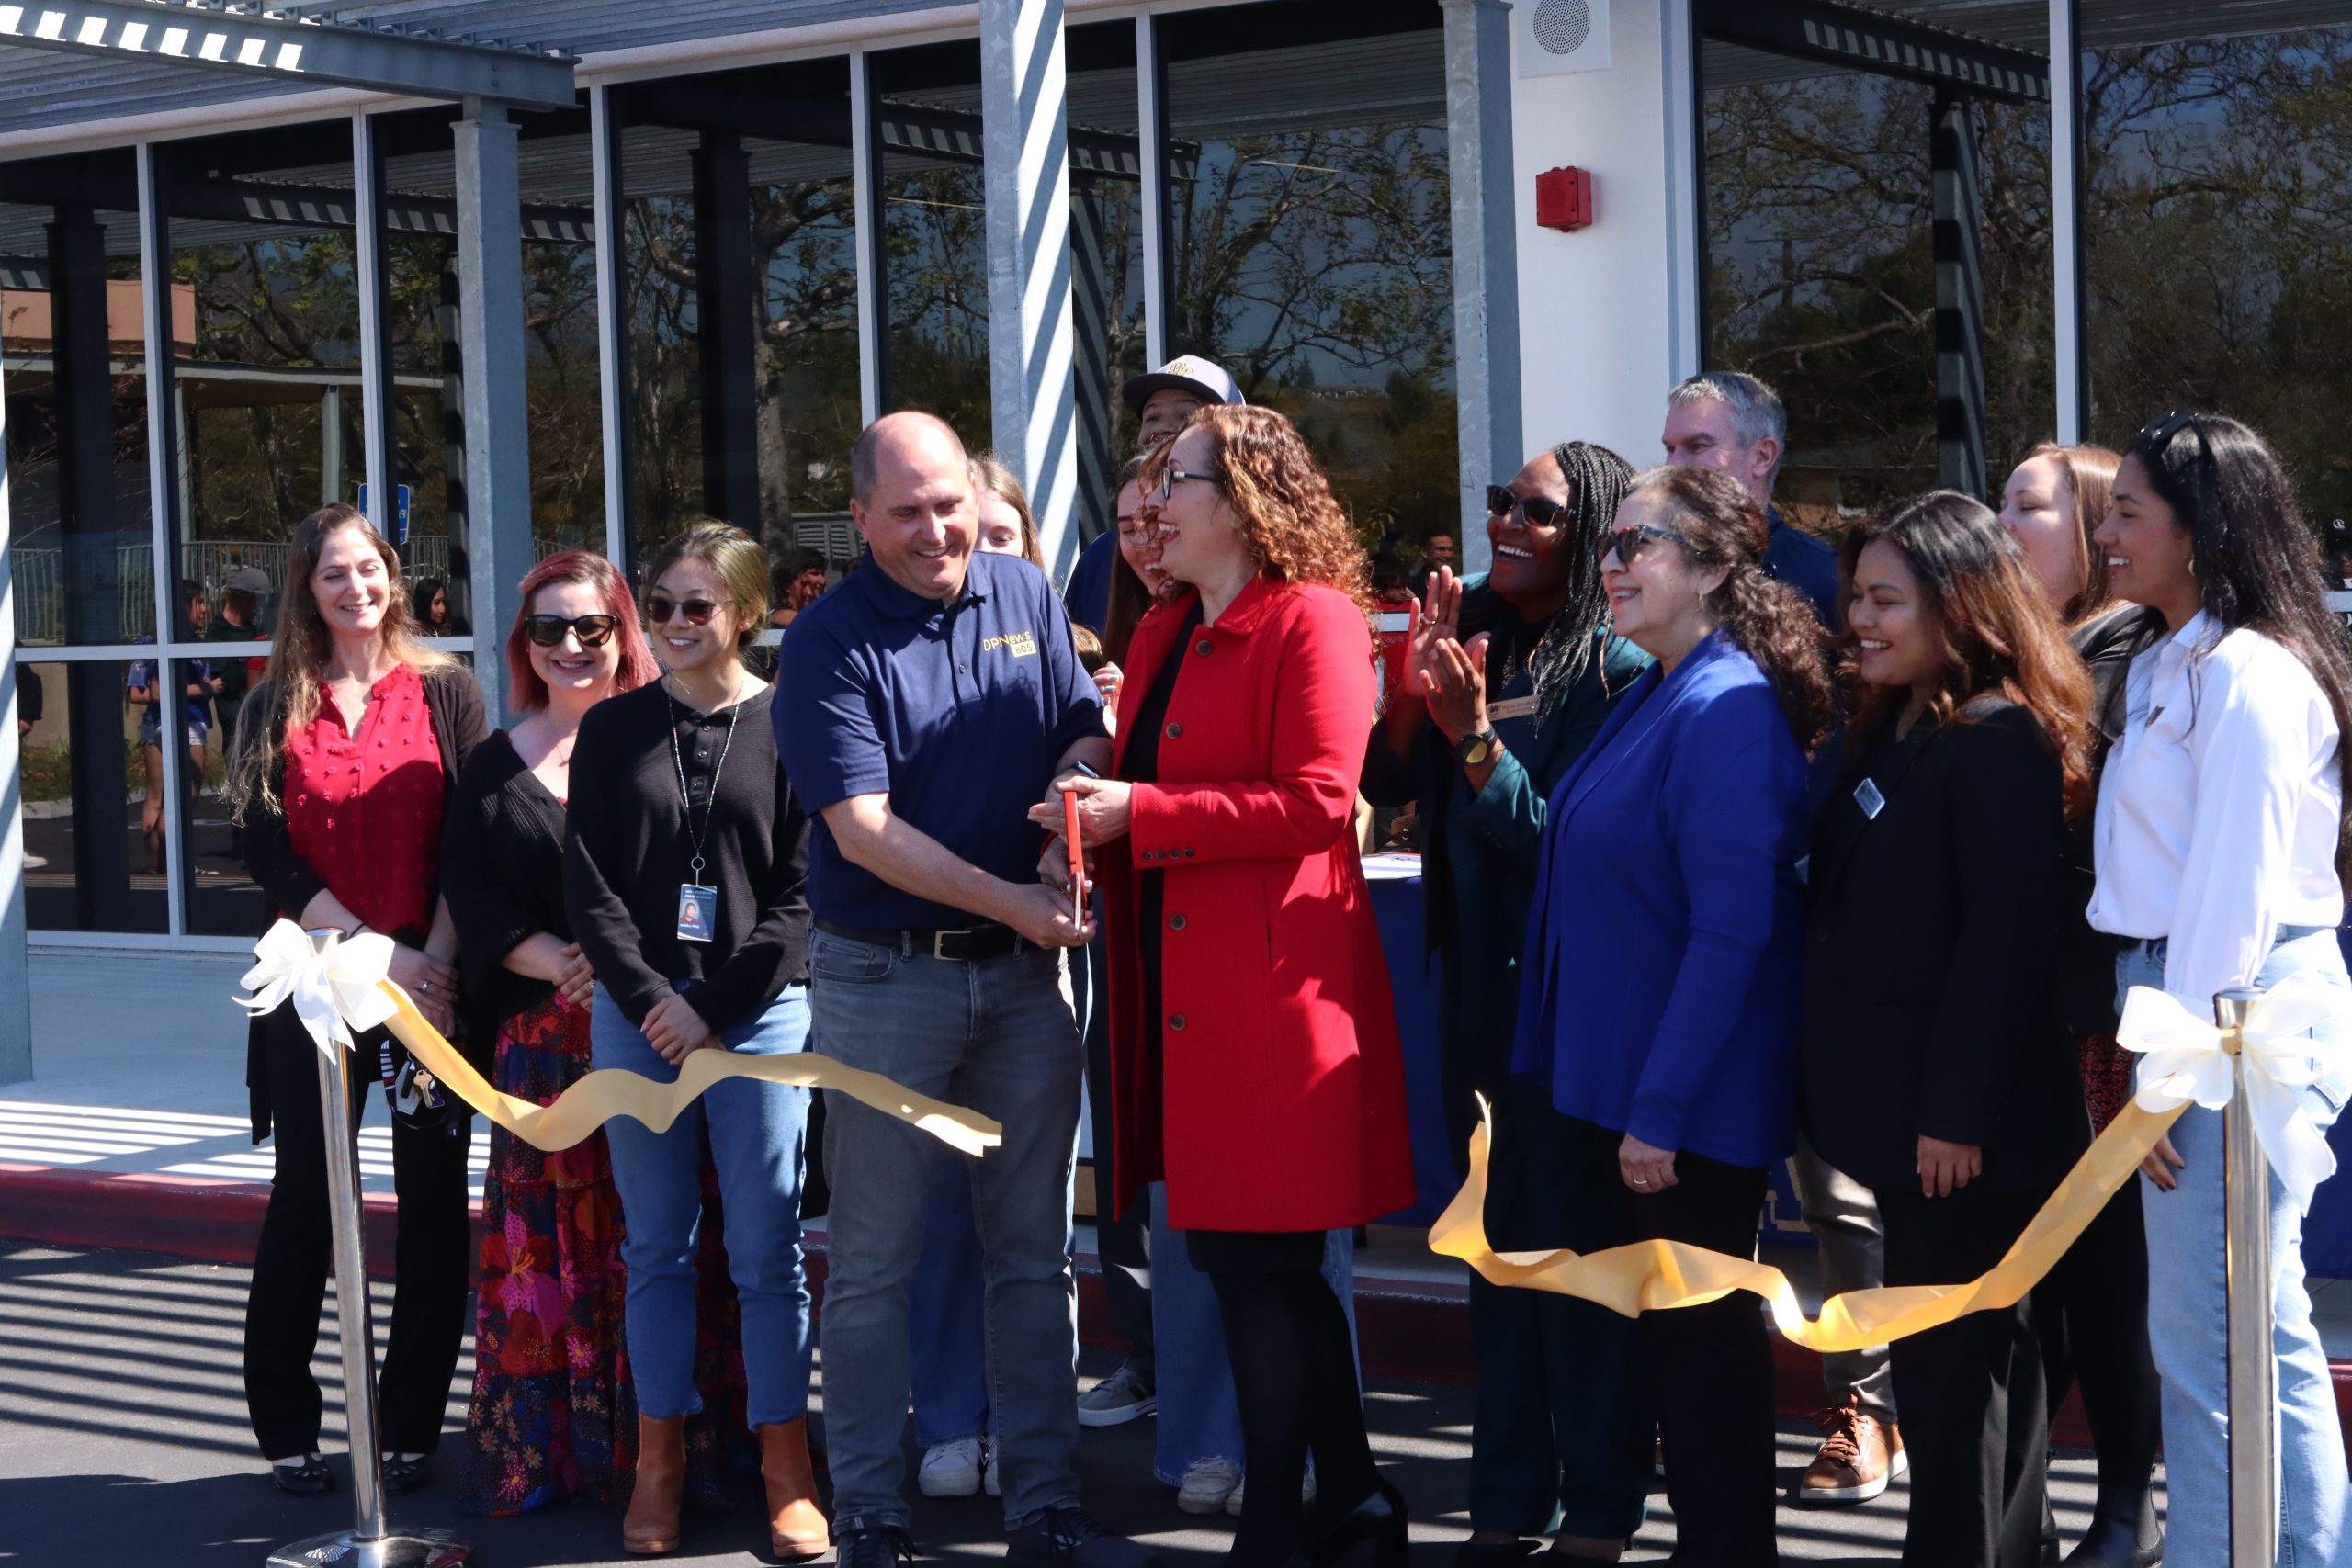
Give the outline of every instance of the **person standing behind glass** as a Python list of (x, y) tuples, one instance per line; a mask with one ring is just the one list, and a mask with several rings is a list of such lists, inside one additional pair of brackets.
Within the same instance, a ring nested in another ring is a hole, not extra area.
[[(669, 1082), (696, 1049), (778, 1055), (805, 1050), (808, 1037), (808, 820), (777, 761), (769, 717), (774, 691), (742, 662), (767, 617), (765, 554), (739, 528), (704, 519), (666, 541), (647, 567), (646, 618), (667, 678), (599, 704), (582, 719), (573, 760), (564, 881), (566, 914), (595, 982), (591, 1021), (593, 1063)], [(740, 1298), (748, 1422), (760, 1436), (771, 1554), (797, 1561), (827, 1551), (829, 1529), (818, 1503), (806, 1428), (812, 1341), (798, 1211), (809, 1092), (738, 1077), (717, 1084), (659, 1134), (625, 1116), (605, 1127), (626, 1223), (627, 1337), (640, 1422), (635, 1490), (622, 1528), (625, 1550), (646, 1554), (676, 1551), (684, 1477), (684, 1420), (702, 1406), (694, 1378), (703, 1136), (706, 1129), (723, 1201), (728, 1257)]]
[[(389, 974), (445, 1035), (455, 1029), (457, 931), (437, 885), (445, 807), (485, 728), (482, 700), (470, 672), (418, 641), (392, 549), (356, 508), (337, 502), (305, 517), (289, 540), (284, 612), (265, 678), (244, 703), (229, 790), (239, 854), (278, 913), (310, 930), (381, 932), (394, 942)], [(324, 1138), (317, 1084), (317, 1047), (289, 1006), (253, 1021), (247, 1068), (254, 1143), (275, 1134), (275, 1173), (253, 1268), (244, 1332), (244, 1385), (256, 1437), (280, 1490), (309, 1496), (334, 1491), (334, 1476), (317, 1451), (322, 1396), (311, 1371), (331, 1247)], [(426, 1483), (463, 1334), (469, 1266), (467, 1160), (471, 1111), (453, 1103), (437, 1114), (393, 1113), (391, 1141), (399, 1223), (392, 1321), (379, 1384), (383, 1483), (397, 1494)], [(364, 1072), (376, 1065), (388, 1037), (379, 1029), (358, 1035), (353, 1054)], [(367, 1096), (354, 1092), (355, 1131)]]
[[(563, 902), (563, 852), (572, 758), (582, 716), (601, 700), (660, 678), (625, 582), (604, 557), (575, 549), (547, 558), (522, 581), (520, 611), (504, 647), (514, 704), (524, 717), (478, 748), (460, 779), (443, 847), (443, 876), (457, 923), (466, 990), (495, 1040), (488, 1077), (496, 1089), (546, 1106), (588, 1071), (593, 969), (571, 935)], [(607, 1502), (625, 1466), (619, 1420), (623, 1272), (618, 1253), (618, 1207), (602, 1129), (567, 1150), (544, 1152), (494, 1125), (485, 1175), (472, 1391), (461, 1502), (471, 1512), (512, 1515), (578, 1497)]]
[[(1523, 961), (1513, 1071), (1547, 1077), (1579, 1179), (1611, 1193), (1610, 1244), (1668, 1238), (1744, 1258), (1753, 1251), (1770, 1166), (1792, 1149), (1803, 942), (1798, 863), (1804, 852), (1805, 756), (1827, 739), (1834, 710), (1811, 605), (1762, 570), (1769, 536), (1761, 507), (1736, 479), (1704, 468), (1668, 468), (1638, 475), (1600, 547), (1613, 628), (1658, 661), (1623, 698), (1551, 795)], [(1764, 1323), (1753, 1302), (1735, 1294), (1706, 1305), (1644, 1314), (1638, 1325), (1664, 1450), (1680, 1563), (1756, 1565), (1776, 1561), (1772, 1361)]]
[[(2336, 1005), (2313, 1036), (2331, 1054), (2343, 1050), (2352, 994), (2335, 930), (2343, 920), (2347, 844), (2343, 733), (2352, 716), (2352, 680), (2340, 626), (2325, 606), (2318, 552), (2278, 459), (2256, 433), (2226, 417), (2172, 412), (2138, 433), (2118, 468), (2109, 512), (2096, 533), (2116, 596), (2160, 613), (2168, 636), (2132, 661), (2126, 685), (2126, 725), (2100, 778), (2091, 925), (2124, 939), (2117, 986), (2160, 987), (2203, 1019), (2222, 989), (2273, 986), (2300, 972), (2326, 987)], [(2150, 1341), (2162, 1384), (2170, 1562), (2203, 1565), (2230, 1560), (2222, 1112), (2189, 1105), (2144, 1162), (2143, 1217), (2152, 1279)], [(2269, 1189), (2281, 1499), (2280, 1562), (2336, 1563), (2352, 1552), (2346, 1519), (2352, 1495), (2326, 1356), (2312, 1321), (2300, 1245), (2309, 1194), (2290, 1192), (2273, 1173)], [(2300, 1093), (2301, 1111), (2324, 1134), (2352, 1090), (2340, 1066)]]
[[(1804, 1122), (1815, 1149), (1872, 1190), (1883, 1220), (1888, 1286), (1960, 1284), (1997, 1264), (2088, 1141), (2075, 1053), (2058, 1002), (2053, 952), (2065, 913), (2066, 818), (2087, 808), (2089, 683), (2017, 541), (1979, 501), (1947, 490), (1901, 502), (1847, 534), (1842, 553), (1854, 711), (1848, 728), (1845, 776), (1811, 839), (1805, 976)], [(2041, 1562), (2048, 1441), (2042, 1371), (2030, 1297), (1894, 1342), (1891, 1355), (1913, 1455), (1905, 1562), (1967, 1568), (2030, 1568)]]
[[(1596, 549), (1634, 473), (1608, 448), (1573, 441), (1531, 458), (1509, 484), (1487, 489), (1492, 572), (1456, 582), (1450, 570), (1432, 574), (1404, 687), (1367, 753), (1364, 793), (1377, 807), (1415, 804), (1423, 832), (1424, 940), (1440, 966), (1439, 1046), (1449, 1148), (1464, 1162), (1480, 1094), (1494, 1105), (1496, 1137), (1489, 1166), (1487, 1233), (1503, 1249), (1593, 1246), (1592, 1217), (1608, 1207), (1606, 1189), (1579, 1201), (1555, 1113), (1541, 1092), (1514, 1090), (1509, 1072), (1519, 992), (1519, 964), (1549, 794), (1650, 660), (1636, 646), (1611, 635)], [(1556, 1531), (1561, 1554), (1582, 1560), (1613, 1561), (1643, 1520), (1653, 1469), (1634, 1325), (1592, 1303), (1490, 1285), (1474, 1274), (1469, 1286), (1479, 1396), (1471, 1436), (1470, 1537), (1456, 1556), (1463, 1567), (1516, 1558), (1535, 1549), (1529, 1537)]]
[[(2098, 1489), (2089, 1527), (2066, 1562), (2092, 1568), (2149, 1568), (2162, 1557), (2164, 1536), (2156, 1518), (2154, 1473), (2161, 1444), (2160, 1391), (2147, 1339), (2148, 1266), (2139, 1183), (2117, 1191), (2033, 1292), (2052, 1421), (2070, 1387), (2078, 1383), (2098, 1462)], [(2122, 729), (2125, 675), (2132, 657), (2163, 635), (2161, 616), (2110, 594), (2106, 552), (2091, 536), (2108, 511), (2119, 455), (2102, 446), (2044, 444), (2032, 448), (2007, 481), (2000, 519), (2018, 538), (2075, 650), (2088, 668), (2094, 690), (2089, 760), (2094, 784)], [(2069, 824), (2070, 889), (2060, 940), (2060, 993), (2069, 1035), (2076, 1043), (2091, 1135), (2102, 1133), (2132, 1096), (2132, 1055), (2116, 1044), (2115, 939), (2091, 928), (2084, 915), (2095, 883), (2093, 817), (2085, 811)], [(2045, 1523), (2045, 1546), (2055, 1549), (2054, 1519)]]

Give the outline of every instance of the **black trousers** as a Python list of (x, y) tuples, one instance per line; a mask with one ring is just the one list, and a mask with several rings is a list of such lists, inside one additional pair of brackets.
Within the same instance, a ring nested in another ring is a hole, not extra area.
[[(1677, 1547), (1671, 1562), (1690, 1568), (1766, 1568), (1777, 1562), (1773, 1369), (1764, 1317), (1753, 1297), (1738, 1292), (1705, 1305), (1643, 1314), (1638, 1322), (1653, 1405), (1665, 1446), (1668, 1496), (1677, 1522)], [(1618, 1179), (1610, 1185), (1618, 1241), (1670, 1239), (1739, 1257), (1753, 1256), (1767, 1182), (1766, 1168), (1726, 1165), (1684, 1150), (1675, 1157), (1676, 1185), (1656, 1194), (1637, 1194)], [(1623, 1134), (1571, 1120), (1583, 1160), (1613, 1168)]]
[[(322, 1395), (312, 1371), (332, 1253), (323, 1124), (317, 1084), (317, 1048), (288, 1007), (260, 1021), (277, 1160), (272, 1190), (253, 1268), (244, 1333), (243, 1373), (251, 1419), (264, 1456), (276, 1461), (318, 1449)], [(398, 1209), (394, 1307), (378, 1388), (381, 1442), (386, 1452), (433, 1452), (438, 1443), (466, 1324), (470, 1251), (466, 1168), (470, 1112), (452, 1126), (420, 1130), (395, 1116), (391, 1136)], [(356, 1072), (349, 1136), (355, 1136), (366, 1096), (378, 1092), (373, 1075), (381, 1031), (361, 1035), (352, 1061)]]
[(2151, 1355), (2147, 1328), (2149, 1280), (2140, 1183), (2127, 1181), (2032, 1293), (2044, 1364), (2048, 1404), (2052, 1419), (2069, 1387), (2078, 1383), (2097, 1453), (2098, 1488), (2102, 1494), (2135, 1494), (2149, 1489), (2161, 1441), (2160, 1387)]
[[(1892, 1345), (1893, 1375), (1911, 1466), (1908, 1524), (1903, 1562), (1939, 1568), (2034, 1568), (2039, 1562), (2046, 1487), (2047, 1423), (2040, 1346), (2030, 1297), (2008, 1309), (1980, 1311)], [(2040, 1206), (2041, 1193), (1995, 1192), (1972, 1186), (1943, 1198), (1924, 1198), (1917, 1189), (1879, 1188), (1889, 1285), (1957, 1284), (1996, 1265)]]
[[(1523, 1535), (1559, 1531), (1587, 1538), (1619, 1539), (1634, 1533), (1644, 1522), (1652, 1474), (1652, 1417), (1638, 1324), (1598, 1304), (1548, 1292), (1495, 1286), (1474, 1274), (1469, 1283), (1469, 1308), (1478, 1385), (1473, 1427), (1469, 1495), (1472, 1529)], [(1495, 1133), (1485, 1219), (1490, 1242), (1498, 1250), (1537, 1250), (1566, 1247), (1589, 1254), (1616, 1241), (1611, 1188), (1621, 1187), (1613, 1143), (1573, 1137), (1542, 1085), (1506, 1081), (1495, 1101)]]
[(1148, 1372), (1155, 1360), (1148, 1245), (1149, 1204), (1141, 1192), (1126, 1213), (1113, 1216), (1118, 1180), (1114, 1166), (1106, 938), (1100, 930), (1087, 949), (1084, 990), (1086, 1085), (1092, 1135), (1097, 1247), (1114, 1330), (1130, 1344), (1130, 1355)]

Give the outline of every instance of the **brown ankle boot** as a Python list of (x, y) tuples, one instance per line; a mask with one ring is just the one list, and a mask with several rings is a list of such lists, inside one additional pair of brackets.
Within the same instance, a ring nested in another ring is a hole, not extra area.
[(685, 1478), (684, 1417), (658, 1419), (640, 1416), (639, 1452), (633, 1490), (623, 1525), (623, 1547), (628, 1554), (661, 1555), (677, 1551), (680, 1541), (680, 1518)]
[(786, 1561), (802, 1561), (823, 1555), (831, 1547), (830, 1526), (819, 1504), (808, 1438), (806, 1417), (787, 1423), (759, 1426), (762, 1452), (762, 1471), (769, 1518), (771, 1556)]

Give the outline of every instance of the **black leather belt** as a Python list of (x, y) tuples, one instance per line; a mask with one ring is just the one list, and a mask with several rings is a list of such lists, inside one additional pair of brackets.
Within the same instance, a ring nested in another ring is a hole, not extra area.
[(961, 930), (909, 930), (865, 928), (817, 917), (812, 923), (816, 929), (850, 940), (898, 951), (906, 955), (924, 955), (955, 962), (978, 962), (1016, 955), (1032, 945), (1011, 927), (993, 922)]

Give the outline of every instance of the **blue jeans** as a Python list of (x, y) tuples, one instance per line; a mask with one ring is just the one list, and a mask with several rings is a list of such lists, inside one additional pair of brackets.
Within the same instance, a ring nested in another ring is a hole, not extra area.
[[(2166, 1560), (2185, 1565), (2226, 1563), (2230, 1558), (2222, 1113), (2191, 1106), (2174, 1123), (2169, 1137), (2185, 1161), (2176, 1190), (2142, 1190), (2151, 1280), (2150, 1337), (2162, 1385), (2162, 1415), (2168, 1496)], [(2352, 1491), (2326, 1357), (2313, 1325), (2301, 1253), (2301, 1215), (2274, 1174), (2270, 1185), (2281, 1492), (2280, 1568), (2310, 1568), (2352, 1562), (2346, 1529)], [(2255, 981), (2267, 988), (2302, 970), (2331, 982), (2352, 1012), (2352, 987), (2333, 931), (2283, 932)], [(2119, 961), (2119, 993), (2135, 984), (2162, 988), (2165, 957), (2161, 942), (2127, 947)], [(2303, 1091), (2302, 1105), (2322, 1131), (2335, 1122), (2350, 1086), (2337, 1074)], [(2341, 1011), (2313, 1037), (2338, 1042), (2346, 1030)]]
[[(1164, 1182), (1150, 1186), (1150, 1256), (1153, 1332), (1159, 1377), (1154, 1472), (1163, 1483), (1181, 1486), (1184, 1473), (1195, 1461), (1215, 1459), (1243, 1468), (1243, 1444), (1237, 1394), (1218, 1303), (1209, 1277), (1192, 1267), (1183, 1233), (1169, 1226)], [(1352, 1232), (1336, 1229), (1327, 1235), (1322, 1273), (1341, 1304), (1353, 1333)]]
[[(616, 1118), (605, 1127), (626, 1227), (621, 1254), (627, 1266), (626, 1335), (639, 1408), (648, 1417), (662, 1419), (696, 1414), (703, 1406), (692, 1375), (696, 1340), (695, 1260), (702, 1208), (701, 1143), (706, 1125), (721, 1194), (729, 1270), (740, 1297), (749, 1426), (788, 1423), (806, 1416), (811, 1367), (810, 1302), (803, 1265), (799, 1207), (809, 1096), (806, 1089), (739, 1078), (719, 1082), (681, 1112), (667, 1131), (657, 1134), (631, 1116)], [(662, 1083), (678, 1076), (600, 987), (591, 1014), (593, 1066), (632, 1070)], [(742, 1055), (783, 1055), (805, 1050), (810, 1013), (805, 987), (789, 987), (763, 1013), (722, 1032), (725, 1048)]]
[[(820, 931), (812, 939), (814, 1042), (818, 1051), (920, 1092), (973, 1109), (1003, 1125), (1003, 1144), (966, 1165), (983, 1262), (987, 1386), (997, 1435), (1007, 1526), (1078, 1501), (1074, 1283), (1069, 1200), (1083, 1059), (1075, 1021), (1059, 987), (1060, 955), (1037, 950), (967, 964)], [(828, 1286), (821, 1332), (826, 1362), (826, 1417), (837, 1535), (852, 1529), (908, 1526), (902, 1441), (910, 1391), (909, 1286), (922, 1250), (922, 1212), (935, 1140), (911, 1124), (836, 1095), (828, 1099), (826, 1158), (834, 1198), (828, 1222)]]
[(973, 1210), (968, 1160), (943, 1145), (931, 1152), (922, 1218), (923, 1239), (919, 1262), (909, 1286), (910, 1365), (917, 1441), (924, 1449), (988, 1434), (990, 1428), (985, 1356), (985, 1299), (981, 1253)]

